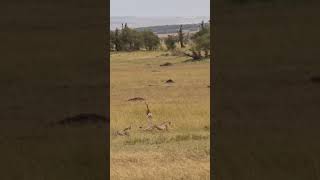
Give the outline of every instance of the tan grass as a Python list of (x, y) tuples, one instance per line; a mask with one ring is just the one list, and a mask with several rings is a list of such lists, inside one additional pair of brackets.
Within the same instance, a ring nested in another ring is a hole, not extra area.
[[(111, 137), (111, 179), (209, 179), (209, 145), (209, 131), (203, 127), (210, 126), (209, 111), (210, 113), (210, 90), (208, 87), (210, 80), (210, 73), (209, 60), (193, 63), (184, 63), (188, 58), (184, 57), (162, 56), (163, 52), (133, 52), (129, 53), (118, 53), (111, 55), (111, 132), (121, 129), (129, 125), (132, 125), (131, 137)], [(166, 121), (172, 121), (172, 126), (167, 133), (156, 132), (154, 133), (147, 133), (139, 131), (139, 126), (146, 125), (147, 121), (145, 115), (146, 106), (142, 101), (132, 102), (126, 100), (136, 97), (142, 97), (146, 99), (149, 104), (155, 123), (160, 123)], [(166, 67), (159, 67), (166, 62), (170, 62), (174, 66)], [(176, 82), (172, 84), (166, 84), (164, 81), (171, 79)]]

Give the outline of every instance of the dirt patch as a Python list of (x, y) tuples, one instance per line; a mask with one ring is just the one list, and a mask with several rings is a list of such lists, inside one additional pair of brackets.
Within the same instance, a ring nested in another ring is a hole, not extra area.
[(165, 82), (167, 83), (176, 83), (171, 79), (170, 79)]
[(165, 54), (161, 54), (161, 56), (169, 56), (171, 54), (167, 53), (163, 53)]
[(166, 62), (166, 63), (159, 65), (163, 67), (164, 66), (172, 66), (173, 64), (169, 62)]
[(137, 97), (133, 98), (127, 100), (129, 101), (144, 101), (145, 99), (141, 97)]

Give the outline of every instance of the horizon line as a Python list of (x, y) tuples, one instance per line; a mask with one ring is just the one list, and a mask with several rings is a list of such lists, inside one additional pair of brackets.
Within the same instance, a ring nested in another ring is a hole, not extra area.
[(177, 16), (171, 15), (173, 16), (169, 15), (171, 16), (148, 16), (134, 15), (136, 16), (130, 15), (110, 15), (110, 17), (148, 17), (152, 18), (159, 17), (210, 17), (210, 15), (195, 15), (189, 16), (191, 15), (187, 16)]

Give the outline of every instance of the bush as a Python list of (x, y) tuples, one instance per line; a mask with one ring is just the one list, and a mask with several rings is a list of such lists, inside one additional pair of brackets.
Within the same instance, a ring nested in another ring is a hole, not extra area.
[(203, 58), (202, 53), (200, 52), (204, 52), (206, 58), (207, 57), (209, 56), (210, 46), (210, 26), (208, 25), (206, 26), (203, 21), (201, 24), (201, 29), (191, 37), (192, 43), (190, 50), (192, 54), (185, 54), (193, 58), (193, 60), (199, 60)]
[(176, 49), (176, 43), (177, 41), (175, 37), (171, 35), (167, 35), (169, 36), (165, 39), (165, 43), (168, 50), (172, 50)]
[(183, 51), (179, 49), (174, 49), (176, 50), (172, 50), (171, 53), (172, 56), (184, 56), (185, 55)]
[(145, 49), (148, 50), (154, 50), (158, 49), (159, 45), (160, 45), (160, 41), (159, 37), (152, 32), (147, 30), (146, 30), (142, 32), (144, 44)]

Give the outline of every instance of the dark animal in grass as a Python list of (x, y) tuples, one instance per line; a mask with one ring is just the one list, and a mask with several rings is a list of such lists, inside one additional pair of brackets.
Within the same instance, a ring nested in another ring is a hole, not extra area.
[(51, 123), (50, 125), (67, 125), (65, 126), (72, 125), (80, 125), (89, 124), (93, 124), (106, 123), (104, 122), (110, 123), (110, 120), (107, 118), (103, 116), (95, 114), (87, 113), (82, 113), (77, 115), (69, 117), (68, 117), (55, 123)]
[(146, 99), (139, 97), (134, 97), (136, 98), (132, 98), (127, 101), (144, 101)]
[(172, 66), (174, 64), (167, 62), (166, 63), (159, 65), (162, 66)]
[(171, 79), (170, 79), (165, 82), (167, 83), (173, 83), (175, 82)]

